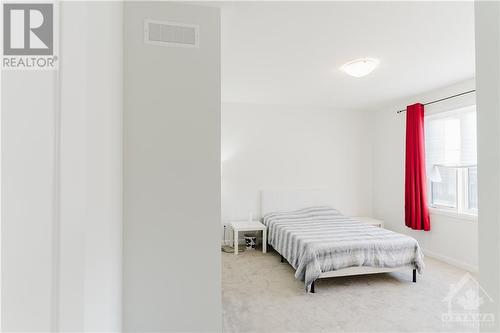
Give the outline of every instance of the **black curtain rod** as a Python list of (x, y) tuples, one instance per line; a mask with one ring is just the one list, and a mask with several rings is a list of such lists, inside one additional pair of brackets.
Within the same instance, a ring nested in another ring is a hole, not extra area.
[[(428, 102), (423, 104), (424, 106), (432, 104), (446, 100), (457, 97), (467, 94), (472, 93), (476, 91), (475, 89), (467, 91), (461, 93), (450, 96), (436, 100)], [(397, 114), (404, 112), (406, 112), (406, 109), (402, 110), (397, 111)]]

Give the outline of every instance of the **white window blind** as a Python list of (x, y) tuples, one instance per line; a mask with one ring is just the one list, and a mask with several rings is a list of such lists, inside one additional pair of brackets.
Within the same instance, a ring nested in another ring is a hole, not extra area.
[(453, 210), (458, 213), (477, 214), (477, 144), (476, 113), (475, 106), (437, 114), (425, 115), (426, 163), (426, 167), (428, 182), (428, 195), (431, 207)]

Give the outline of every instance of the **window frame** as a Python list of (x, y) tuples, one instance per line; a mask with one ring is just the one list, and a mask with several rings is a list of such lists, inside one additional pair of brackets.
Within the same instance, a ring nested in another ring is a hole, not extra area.
[(472, 165), (460, 166), (452, 165), (436, 164), (436, 166), (443, 168), (450, 168), (456, 170), (456, 207), (457, 208), (443, 205), (438, 205), (433, 203), (433, 194), (432, 187), (434, 182), (428, 178), (428, 181), (430, 188), (429, 208), (431, 212), (435, 212), (454, 217), (462, 217), (473, 220), (477, 220), (478, 213), (478, 209), (472, 209), (468, 208), (469, 192), (469, 180), (468, 176), (470, 168), (477, 168), (477, 165)]
[(462, 213), (464, 214), (476, 216), (478, 215), (478, 208), (469, 208), (469, 193), (470, 195), (469, 188), (469, 177), (470, 169), (475, 168), (476, 168), (477, 171), (477, 165), (466, 167), (463, 172), (464, 181), (463, 179), (464, 184), (464, 188), (463, 195), (464, 204)]
[[(477, 222), (478, 220), (478, 209), (465, 209), (461, 211), (458, 209), (441, 206), (433, 206), (431, 200), (432, 193), (428, 190), (432, 190), (431, 186), (432, 186), (430, 178), (428, 173), (427, 177), (428, 195), (428, 204), (429, 210), (432, 215), (439, 215), (448, 217), (459, 220)], [(477, 118), (477, 108), (474, 97), (461, 98), (460, 103), (449, 103), (447, 102), (430, 106), (425, 112), (425, 122), (428, 122), (427, 118), (434, 119), (443, 117), (447, 113), (454, 113), (469, 109), (473, 109), (476, 113)], [(458, 188), (460, 181), (457, 184), (457, 206), (460, 205), (458, 201), (462, 200), (461, 203), (466, 203), (468, 192), (463, 191), (461, 196)], [(468, 186), (468, 181), (464, 181), (465, 186)], [(477, 163), (473, 166), (477, 168)]]
[(429, 206), (435, 209), (436, 209), (448, 212), (458, 212), (459, 202), (460, 201), (459, 194), (459, 170), (456, 168), (449, 167), (442, 165), (433, 165), (441, 168), (445, 168), (454, 169), (455, 171), (456, 193), (456, 201), (455, 203), (456, 207), (449, 206), (443, 205), (435, 204), (433, 198), (434, 191), (433, 190), (434, 183), (437, 183), (429, 179), (428, 181), (430, 186), (430, 197), (428, 201), (429, 202)]

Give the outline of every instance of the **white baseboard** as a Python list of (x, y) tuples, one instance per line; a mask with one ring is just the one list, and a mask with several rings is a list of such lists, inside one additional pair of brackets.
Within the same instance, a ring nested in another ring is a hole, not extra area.
[(449, 257), (444, 255), (439, 254), (429, 250), (423, 249), (423, 251), (424, 255), (444, 262), (449, 264), (460, 268), (473, 273), (478, 273), (478, 267)]

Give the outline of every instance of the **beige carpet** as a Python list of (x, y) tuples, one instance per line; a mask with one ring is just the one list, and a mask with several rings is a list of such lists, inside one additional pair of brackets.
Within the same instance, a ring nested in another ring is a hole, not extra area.
[(415, 332), (472, 331), (458, 325), (448, 326), (444, 325), (441, 319), (442, 313), (447, 311), (446, 303), (442, 301), (449, 290), (450, 284), (455, 283), (464, 275), (465, 271), (430, 258), (425, 259), (426, 268), (422, 276), (418, 276), (416, 285), (411, 282), (411, 272), (381, 274), (323, 279), (316, 283), (316, 294), (305, 294), (303, 283), (294, 278), (294, 269), (288, 264), (281, 264), (279, 255), (275, 252), (265, 253), (254, 251), (241, 253), (237, 256), (226, 253), (222, 254), (223, 271), (222, 276), (223, 326), (225, 332)]

